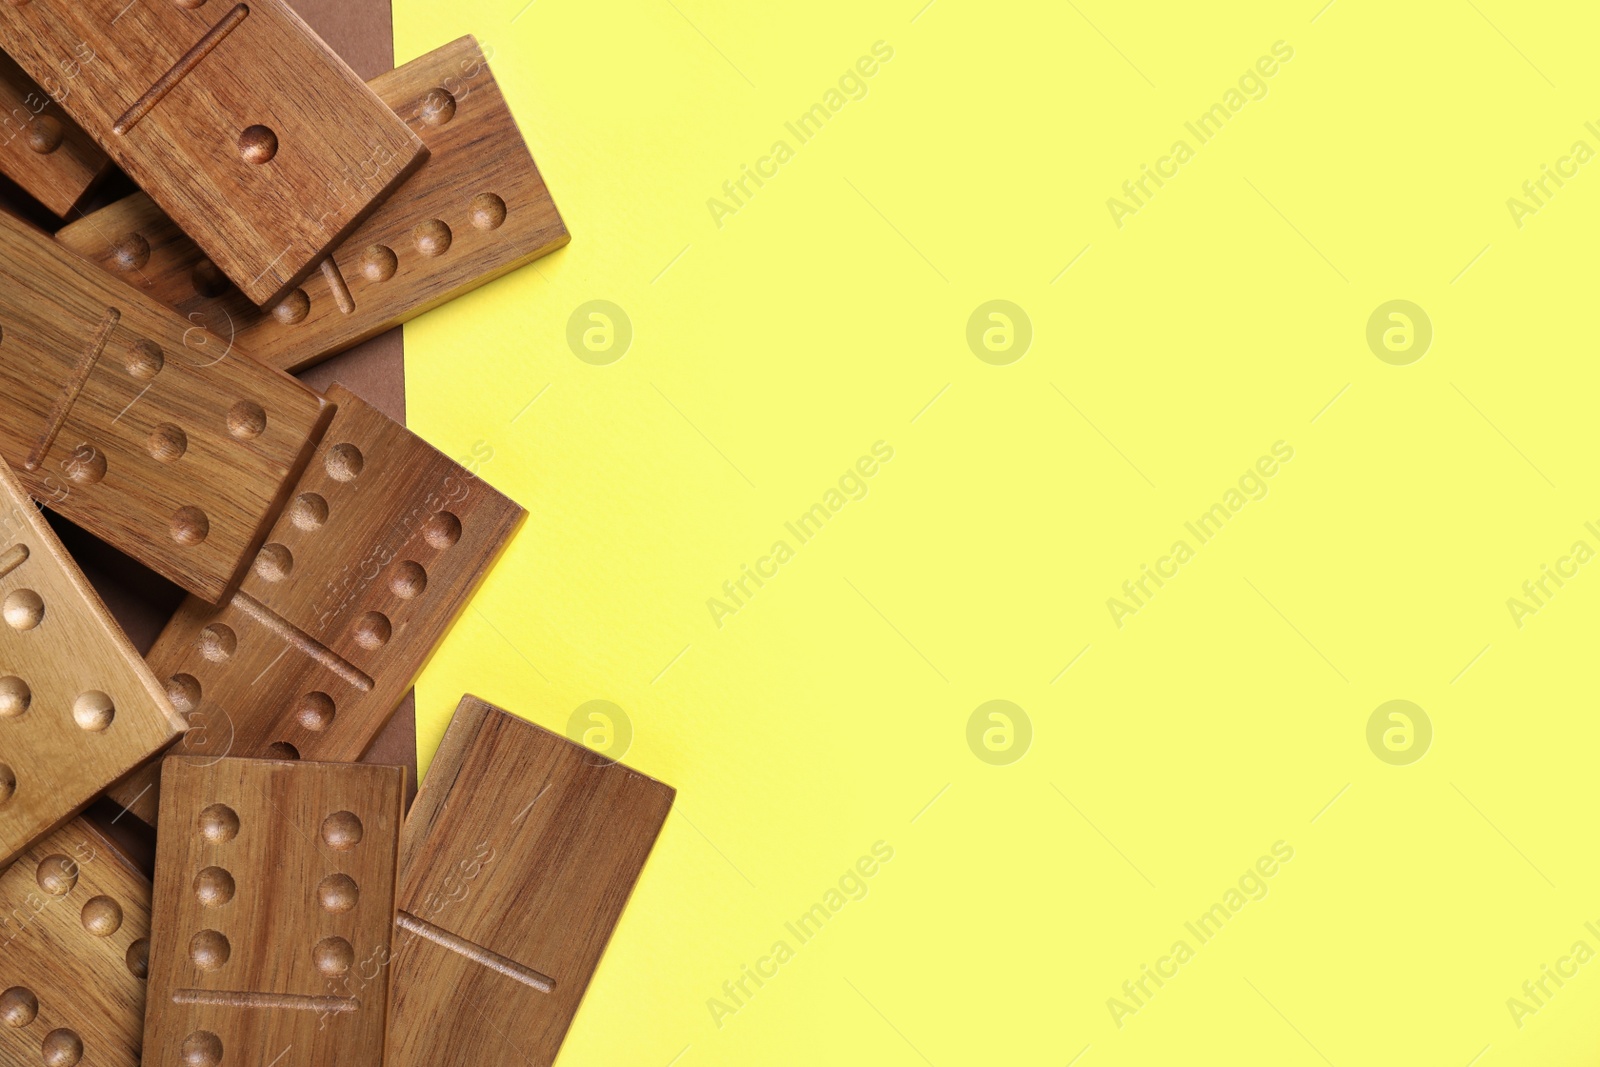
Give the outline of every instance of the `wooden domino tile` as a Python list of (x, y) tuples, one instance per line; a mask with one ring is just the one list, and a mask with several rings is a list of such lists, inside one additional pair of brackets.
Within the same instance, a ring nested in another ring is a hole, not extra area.
[(403, 817), (404, 771), (397, 767), (173, 756), (165, 760), (153, 906), (144, 1048), (147, 1064), (378, 1067), (383, 1063), (391, 930), (399, 834)]
[(160, 686), (5, 464), (0, 462), (0, 869), (176, 737), (184, 728)]
[(13, 465), (32, 494), (66, 517), (203, 599), (219, 600), (236, 586), (333, 412), (325, 400), (292, 378), (247, 358), (240, 349), (88, 266), (48, 237), (0, 213), (0, 438), (0, 456)]
[[(144, 193), (135, 193), (64, 227), (56, 237), (69, 248), (214, 331), (234, 336), (255, 358), (284, 370), (301, 370), (568, 244), (570, 237), (477, 42), (468, 35), (369, 82), (380, 98), (415, 129), (430, 150), (430, 159), (281, 303), (263, 310), (226, 281), (206, 256)], [(130, 244), (150, 248), (148, 261), (133, 271), (123, 250)]]
[(0, 1067), (89, 1064), (98, 1067), (138, 1067), (145, 1011), (145, 980), (149, 950), (151, 885), (109, 840), (84, 819), (75, 820), (36, 844), (0, 875)]
[[(194, 729), (183, 740), (186, 754), (281, 756), (334, 761), (357, 760), (390, 718), (427, 659), (526, 516), (524, 510), (406, 429), (335, 384), (327, 394), (339, 408), (321, 447), (238, 592), (221, 607), (188, 599), (151, 649), (148, 661)], [(155, 817), (154, 776), (148, 769), (113, 792), (112, 797), (147, 822)]]
[(673, 802), (675, 790), (469, 696), (457, 711), (412, 808), (403, 836), (394, 943), (388, 1067), (467, 1067), (496, 1062), (546, 1067), (553, 1062)]
[(110, 168), (109, 158), (13, 60), (0, 53), (0, 171), (57, 216), (65, 216), (74, 211)]
[(0, 4), (0, 35), (6, 50), (208, 254), (217, 267), (258, 304), (274, 303), (290, 290), (426, 157), (419, 140), (281, 0), (207, 4), (204, 0), (10, 0)]

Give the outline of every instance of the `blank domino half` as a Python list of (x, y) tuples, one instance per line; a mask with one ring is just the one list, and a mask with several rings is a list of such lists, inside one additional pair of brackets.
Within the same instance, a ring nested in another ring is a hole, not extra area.
[(165, 760), (149, 957), (149, 1002), (144, 1035), (145, 1063), (213, 1067), (238, 1064), (379, 1067), (383, 1063), (391, 930), (398, 842), (403, 813), (404, 771), (397, 767), (172, 756)]
[(110, 168), (109, 158), (12, 59), (0, 53), (0, 171), (59, 217), (72, 213)]
[(281, 298), (387, 194), (426, 157), (422, 143), (281, 0), (207, 3), (203, 0), (10, 0), (0, 4), (0, 35), (6, 50), (207, 253), (252, 300), (265, 305)]
[(247, 358), (241, 351), (78, 259), (47, 236), (0, 212), (0, 440), (0, 456), (14, 466), (31, 493), (58, 512), (198, 596), (216, 601), (235, 587), (332, 413), (326, 401), (296, 380)]
[(93, 798), (171, 741), (184, 727), (152, 675), (5, 464), (0, 461), (0, 868), (89, 803)]
[(387, 1067), (469, 1067), (499, 1063), (547, 1067), (553, 1062), (673, 802), (675, 790), (470, 696), (462, 701), (411, 810), (403, 837), (397, 906)]
[[(523, 509), (406, 429), (335, 384), (327, 394), (339, 408), (324, 440), (238, 592), (220, 607), (189, 598), (159, 637), (147, 660), (193, 728), (183, 741), (185, 753), (252, 756), (285, 755), (329, 761), (357, 760), (386, 723), (451, 624), (526, 516)], [(146, 822), (155, 819), (154, 775), (148, 768), (113, 792), (112, 797)]]
[(232, 336), (257, 359), (287, 371), (305, 368), (568, 244), (570, 237), (477, 42), (469, 35), (369, 82), (381, 99), (410, 124), (430, 149), (430, 158), (297, 289), (273, 308), (261, 309), (227, 283), (204, 253), (144, 193), (136, 193), (66, 226), (56, 235), (67, 247), (222, 336)]
[(0, 875), (0, 1067), (31, 1067), (85, 1063), (101, 1067), (137, 1067), (140, 1061), (149, 944), (151, 885), (107, 838), (81, 817), (35, 845)]

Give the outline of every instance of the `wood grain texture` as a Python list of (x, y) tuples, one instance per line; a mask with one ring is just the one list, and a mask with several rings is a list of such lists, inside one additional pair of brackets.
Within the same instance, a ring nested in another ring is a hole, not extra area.
[(148, 1008), (144, 1036), (146, 1064), (253, 1064), (379, 1067), (383, 1062), (393, 900), (402, 809), (403, 770), (394, 767), (172, 756), (163, 762), (161, 819), (152, 914)]
[(7, 466), (0, 462), (0, 868), (78, 812), (99, 794), (168, 744), (185, 728), (158, 684)]
[[(568, 244), (569, 234), (476, 40), (469, 36), (448, 44), (368, 83), (419, 135), (430, 150), (430, 159), (370, 216), (302, 285), (275, 307), (259, 308), (223, 278), (205, 254), (143, 193), (134, 194), (65, 226), (56, 237), (68, 247), (214, 332), (233, 337), (257, 359), (284, 370), (300, 370), (465, 293)], [(135, 273), (118, 251), (132, 240), (149, 245), (149, 261)]]
[[(219, 608), (190, 597), (152, 647), (148, 661), (192, 726), (181, 745), (187, 754), (255, 756), (294, 754), (307, 759), (347, 761), (359, 758), (393, 713), (430, 655), (526, 516), (523, 509), (416, 436), (335, 384), (328, 395), (339, 407), (322, 445), (237, 594)], [(112, 797), (146, 822), (155, 816), (153, 777), (148, 769), (113, 791)]]
[(0, 53), (0, 171), (57, 216), (66, 216), (76, 209), (110, 169), (110, 159), (78, 125), (10, 57)]
[(675, 790), (470, 696), (462, 701), (411, 810), (403, 837), (394, 950), (388, 1067), (464, 1067), (503, 1062), (545, 1067), (553, 1062), (673, 802)]
[(102, 1067), (138, 1067), (145, 1011), (145, 975), (149, 946), (151, 885), (87, 820), (77, 818), (34, 846), (0, 875), (0, 1067), (37, 1067), (42, 1063), (80, 1063)]
[(214, 263), (257, 304), (274, 303), (293, 287), (426, 157), (426, 150), (416, 137), (281, 0), (251, 0), (249, 4), (192, 0), (133, 3), (117, 0), (11, 0), (0, 4), (0, 35), (6, 50), (208, 254)]
[(17, 468), (30, 492), (63, 515), (200, 597), (218, 601), (236, 585), (333, 412), (325, 400), (292, 378), (253, 361), (232, 345), (85, 264), (46, 236), (0, 213), (0, 398), (0, 456)]

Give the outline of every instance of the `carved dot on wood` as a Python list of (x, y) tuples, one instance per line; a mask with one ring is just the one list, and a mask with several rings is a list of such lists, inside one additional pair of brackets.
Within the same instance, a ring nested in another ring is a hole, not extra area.
[(222, 804), (214, 804), (205, 808), (200, 814), (198, 821), (198, 830), (202, 837), (211, 844), (227, 843), (236, 837), (240, 829), (240, 821), (236, 812), (229, 806)]
[(447, 224), (438, 219), (432, 219), (417, 225), (413, 231), (413, 240), (418, 251), (426, 256), (434, 257), (445, 254), (450, 248), (453, 235)]
[(397, 256), (391, 248), (382, 244), (372, 244), (365, 249), (358, 263), (358, 268), (363, 277), (370, 281), (381, 282), (390, 279), (397, 270), (398, 262)]
[(169, 700), (177, 711), (183, 714), (193, 710), (200, 704), (203, 694), (203, 689), (198, 679), (188, 673), (180, 673), (170, 677), (166, 684), (166, 692)]
[(233, 405), (228, 414), (227, 421), (230, 434), (238, 440), (251, 440), (259, 436), (265, 431), (267, 424), (267, 414), (261, 406), (251, 401), (240, 401)]
[(425, 124), (436, 127), (446, 124), (454, 117), (457, 107), (456, 97), (444, 87), (437, 87), (429, 92), (419, 109), (418, 115)]
[(265, 125), (256, 124), (248, 127), (240, 134), (238, 145), (241, 158), (250, 165), (260, 165), (272, 161), (278, 150), (278, 139), (274, 131)]
[(20, 677), (14, 676), (0, 677), (0, 719), (9, 719), (19, 717), (27, 712), (31, 706), (32, 696), (30, 688)]
[(214, 262), (207, 258), (202, 258), (196, 263), (191, 272), (191, 280), (197, 295), (208, 298), (215, 298), (224, 294), (230, 288), (230, 282)]
[(270, 582), (279, 582), (289, 577), (294, 567), (294, 559), (290, 550), (283, 544), (274, 542), (263, 546), (258, 555), (255, 565), (255, 572), (264, 580)]
[(286, 296), (272, 311), (273, 317), (279, 322), (285, 325), (297, 324), (305, 319), (310, 309), (310, 298), (303, 289), (296, 289)]
[(41, 860), (36, 870), (36, 882), (40, 889), (51, 896), (61, 897), (70, 893), (77, 883), (79, 871), (76, 863), (64, 855), (54, 854)]
[(329, 514), (329, 507), (325, 498), (315, 493), (305, 493), (298, 496), (291, 506), (290, 513), (291, 520), (297, 528), (308, 531), (317, 529), (327, 521)]
[(27, 135), (27, 145), (30, 150), (40, 155), (49, 154), (57, 150), (63, 142), (64, 129), (60, 121), (49, 115), (39, 115), (29, 125)]
[(115, 716), (115, 708), (112, 699), (104, 692), (97, 690), (90, 690), (80, 695), (75, 701), (73, 707), (73, 717), (76, 724), (85, 731), (95, 733), (105, 732), (112, 724)]
[(470, 206), (470, 215), (473, 225), (480, 230), (494, 230), (504, 223), (507, 213), (507, 208), (503, 199), (496, 194), (485, 192), (474, 197)]
[(41, 1048), (43, 1063), (48, 1067), (75, 1067), (82, 1059), (84, 1048), (81, 1038), (75, 1031), (67, 1028), (58, 1028), (46, 1035)]
[(101, 895), (88, 900), (81, 912), (81, 921), (85, 930), (95, 937), (109, 937), (119, 930), (123, 921), (123, 912), (121, 906), (109, 896)]
[(233, 899), (236, 889), (235, 882), (230, 872), (223, 868), (215, 866), (209, 866), (197, 873), (194, 883), (194, 890), (197, 899), (202, 906), (209, 908), (217, 908), (226, 905)]
[(195, 506), (186, 506), (177, 510), (172, 517), (170, 530), (173, 540), (182, 545), (193, 546), (204, 542), (210, 532), (209, 519), (203, 510)]
[(37, 1016), (39, 1007), (36, 995), (28, 987), (14, 986), (0, 993), (0, 1023), (12, 1028), (20, 1028), (28, 1026)]
[(354, 849), (363, 838), (364, 828), (359, 817), (349, 811), (340, 811), (329, 815), (323, 822), (321, 829), (322, 840), (331, 848), (337, 851), (348, 851)]
[(388, 617), (380, 612), (368, 612), (359, 618), (355, 627), (355, 639), (361, 647), (370, 651), (374, 651), (384, 646), (392, 637), (392, 624)]
[(230, 659), (237, 649), (237, 636), (230, 626), (220, 623), (214, 623), (207, 626), (200, 634), (196, 644), (197, 649), (203, 657), (212, 662), (220, 663)]
[(32, 630), (41, 624), (45, 615), (45, 603), (35, 591), (28, 589), (18, 589), (9, 594), (0, 606), (0, 614), (8, 625), (19, 631)]
[(218, 1067), (223, 1057), (223, 1045), (218, 1035), (209, 1031), (200, 1030), (188, 1034), (180, 1045), (181, 1064), (185, 1067)]
[(330, 449), (325, 458), (324, 465), (329, 476), (337, 481), (347, 483), (357, 479), (364, 467), (365, 459), (359, 448), (350, 443), (341, 443)]
[(455, 515), (447, 511), (442, 511), (437, 513), (427, 521), (423, 529), (424, 538), (429, 545), (437, 549), (449, 548), (459, 541), (462, 531), (461, 520)]
[(129, 972), (141, 980), (147, 978), (148, 970), (149, 942), (148, 938), (139, 938), (130, 945), (125, 955), (124, 962)]
[(319, 904), (325, 911), (336, 914), (348, 912), (354, 909), (359, 902), (359, 888), (353, 879), (343, 873), (326, 876), (320, 883), (317, 892)]
[(102, 452), (85, 441), (79, 444), (70, 455), (62, 460), (61, 465), (64, 474), (76, 484), (85, 486), (96, 484), (104, 478), (107, 472), (107, 460)]
[(231, 946), (225, 935), (218, 931), (206, 928), (194, 935), (190, 942), (189, 953), (190, 959), (199, 970), (206, 972), (213, 972), (225, 966), (231, 957)]
[(131, 345), (125, 361), (127, 373), (134, 378), (147, 381), (156, 377), (164, 366), (164, 356), (160, 347), (148, 340), (140, 339)]
[(296, 720), (303, 728), (315, 732), (323, 731), (332, 723), (336, 714), (336, 705), (328, 694), (318, 691), (314, 691), (301, 697), (296, 706), (295, 715)]
[(404, 600), (414, 599), (422, 594), (426, 589), (428, 578), (427, 572), (418, 562), (407, 560), (397, 565), (390, 579), (390, 590), (398, 597)]
[(313, 947), (313, 961), (317, 971), (326, 977), (339, 977), (346, 973), (354, 963), (354, 952), (350, 943), (343, 938), (335, 936), (322, 939)]
[(131, 232), (114, 239), (110, 251), (112, 265), (117, 269), (126, 272), (141, 270), (148, 264), (151, 250), (148, 242), (141, 234)]
[(147, 441), (147, 449), (152, 457), (161, 462), (170, 463), (180, 458), (187, 452), (188, 440), (185, 431), (180, 427), (171, 423), (161, 423), (153, 429)]
[(17, 784), (17, 779), (14, 771), (8, 764), (0, 763), (0, 807), (4, 807), (15, 795)]
[(427, 256), (441, 256), (450, 250), (450, 243), (454, 236), (441, 219), (430, 219), (426, 222), (419, 222), (418, 227), (411, 231), (411, 239), (419, 252)]

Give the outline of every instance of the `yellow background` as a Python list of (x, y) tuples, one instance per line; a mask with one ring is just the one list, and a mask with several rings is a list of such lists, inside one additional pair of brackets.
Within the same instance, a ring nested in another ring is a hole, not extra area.
[[(1600, 520), (1594, 437), (1593, 236), (1600, 231), (1600, 163), (1589, 163), (1519, 228), (1505, 203), (1600, 121), (1599, 17), (1587, 4), (1534, 8), (1502, 1), (1015, 5), (827, 0), (784, 8), (708, 0), (396, 2), (401, 62), (469, 31), (482, 40), (574, 236), (572, 247), (411, 325), (407, 337), (411, 424), (454, 456), (492, 453), (480, 473), (531, 509), (530, 521), (427, 671), (418, 694), (424, 759), (466, 690), (558, 730), (588, 700), (618, 704), (635, 733), (625, 761), (678, 787), (679, 801), (563, 1052), (562, 1065), (764, 1064), (1593, 1064), (1600, 1039), (1600, 963), (1589, 962), (1519, 1027), (1505, 1003), (1600, 924), (1593, 635), (1600, 618), (1600, 563), (1585, 567), (1519, 629), (1506, 604)], [(706, 604), (881, 439), (896, 452), (854, 500), (719, 629)], [(1106, 605), (1280, 439), (1295, 457), (1121, 629)], [(720, 1027), (707, 1006), (880, 840), (896, 852), (851, 904)], [(1423, 307), (1435, 334), (1421, 361), (1393, 367), (1367, 348), (1368, 316), (1394, 298)], [(1398, 698), (1424, 708), (1435, 735), (1420, 761), (1392, 767), (1365, 740), (1373, 709)], [(1019, 762), (987, 765), (966, 744), (973, 709), (996, 698), (1024, 708), (1034, 737)], [(993, 298), (1024, 308), (1034, 335), (1023, 359), (995, 367), (968, 348), (968, 317)], [(567, 343), (568, 318), (594, 299), (623, 308), (634, 339), (609, 366), (581, 362)], [(1184, 930), (1281, 839), (1295, 856), (1203, 947)], [(1207, 145), (1185, 130), (1281, 39), (1295, 54)], [(785, 130), (880, 40), (895, 53), (808, 144)], [(1119, 229), (1106, 202), (1182, 137), (1196, 155)], [(1106, 1002), (1182, 937), (1197, 953), (1119, 1029)], [(795, 156), (719, 227), (706, 203), (781, 138)]]

